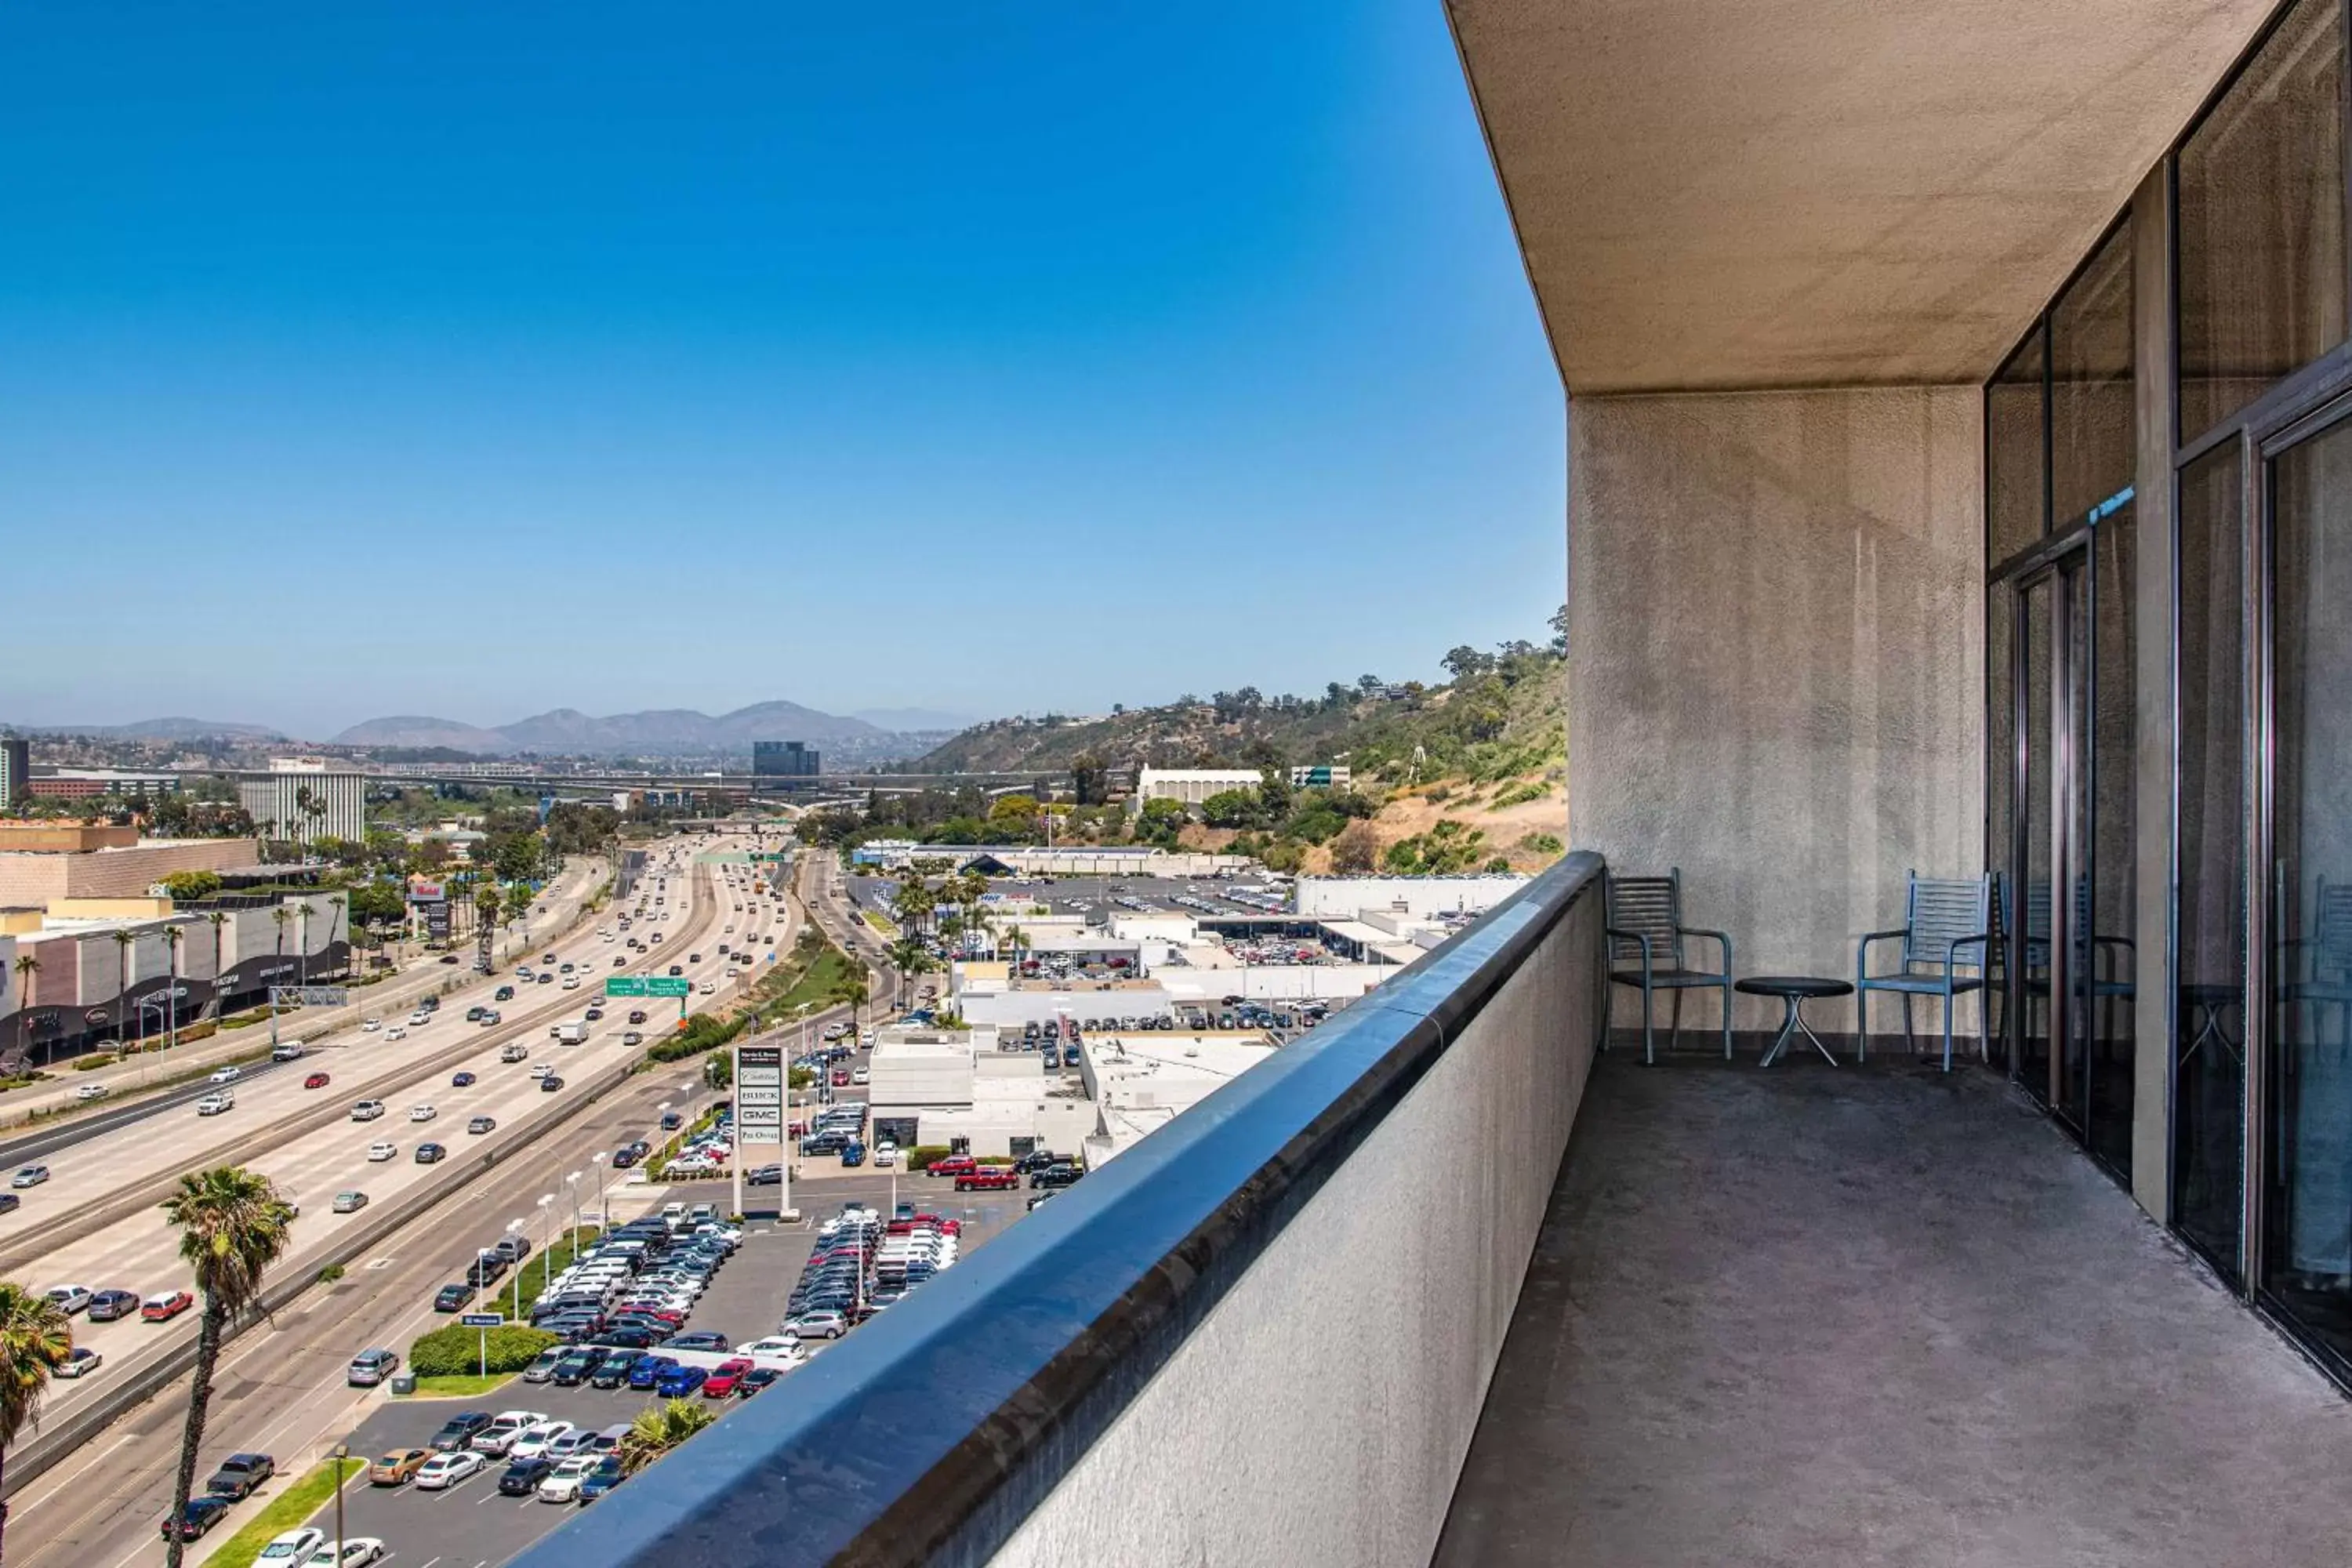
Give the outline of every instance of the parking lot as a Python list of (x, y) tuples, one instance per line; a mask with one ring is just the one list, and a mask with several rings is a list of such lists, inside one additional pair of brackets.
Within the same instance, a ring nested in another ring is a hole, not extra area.
[[(804, 1217), (795, 1226), (754, 1217), (746, 1226), (742, 1246), (718, 1274), (691, 1315), (690, 1329), (723, 1332), (736, 1345), (777, 1331), (783, 1303), (814, 1245), (817, 1226), (853, 1201), (887, 1213), (895, 1201), (963, 1221), (961, 1253), (967, 1256), (1027, 1212), (1027, 1191), (957, 1194), (948, 1180), (879, 1173), (853, 1173), (796, 1184), (792, 1196)], [(397, 1568), (483, 1568), (511, 1557), (566, 1518), (572, 1507), (499, 1496), (496, 1481), (504, 1463), (494, 1458), (480, 1473), (445, 1492), (418, 1491), (413, 1485), (383, 1489), (356, 1482), (344, 1492), (345, 1535), (381, 1537)], [(518, 1378), (488, 1395), (461, 1399), (383, 1398), (348, 1438), (353, 1455), (368, 1457), (425, 1444), (449, 1416), (461, 1410), (528, 1409), (596, 1429), (628, 1421), (650, 1401), (646, 1393), (525, 1384)], [(655, 1204), (711, 1202), (725, 1209), (731, 1198), (728, 1182), (667, 1184), (645, 1195)], [(759, 1397), (771, 1400), (793, 1397), (790, 1375)], [(309, 1522), (332, 1531), (332, 1502)], [(638, 1204), (615, 1202), (616, 1217), (625, 1218)], [(775, 1188), (747, 1189), (747, 1194), (773, 1196)], [(809, 1347), (818, 1356), (831, 1348), (818, 1341)]]
[[(1071, 877), (1050, 881), (992, 879), (989, 890), (1013, 906), (1047, 906), (1055, 915), (1091, 915), (1100, 919), (1119, 911), (1183, 913), (1198, 916), (1244, 916), (1279, 912), (1288, 908), (1286, 890), (1258, 878), (1183, 879)], [(844, 885), (861, 908), (873, 908), (887, 916), (898, 879), (892, 876), (850, 876)], [(1245, 890), (1246, 898), (1229, 898), (1223, 889), (1230, 887)]]

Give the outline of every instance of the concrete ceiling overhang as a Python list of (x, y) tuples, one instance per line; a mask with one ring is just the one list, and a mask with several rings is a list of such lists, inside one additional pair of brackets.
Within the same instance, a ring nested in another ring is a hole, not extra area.
[(2274, 7), (2267, 0), (1446, 0), (1456, 39), (1564, 380), (1578, 394), (1982, 380), (2102, 232)]

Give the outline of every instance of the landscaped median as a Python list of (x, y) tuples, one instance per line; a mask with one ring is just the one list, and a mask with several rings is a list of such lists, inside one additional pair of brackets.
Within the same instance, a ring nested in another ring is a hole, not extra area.
[(368, 1468), (368, 1459), (353, 1457), (340, 1460), (329, 1459), (268, 1500), (262, 1509), (225, 1542), (215, 1547), (205, 1560), (206, 1568), (246, 1568), (277, 1535), (300, 1527), (341, 1485)]

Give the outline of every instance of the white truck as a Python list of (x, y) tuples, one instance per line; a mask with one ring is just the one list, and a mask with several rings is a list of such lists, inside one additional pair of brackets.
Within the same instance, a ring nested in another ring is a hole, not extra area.
[(560, 1046), (575, 1046), (584, 1044), (588, 1037), (589, 1026), (584, 1022), (573, 1021), (555, 1025), (551, 1031), (551, 1036)]

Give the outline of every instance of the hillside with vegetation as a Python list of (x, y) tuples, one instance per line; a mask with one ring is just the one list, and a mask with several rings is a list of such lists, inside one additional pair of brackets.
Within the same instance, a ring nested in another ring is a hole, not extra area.
[[(871, 796), (864, 811), (816, 814), (800, 826), (804, 839), (845, 846), (870, 837), (909, 837), (943, 845), (1038, 842), (1181, 846), (1255, 855), (1277, 870), (1441, 872), (1539, 868), (1561, 853), (1565, 762), (1563, 611), (1549, 644), (1508, 641), (1491, 652), (1457, 646), (1442, 661), (1452, 679), (1443, 683), (1331, 682), (1320, 697), (1265, 696), (1251, 688), (1084, 721), (1055, 717), (996, 721), (968, 730), (909, 767), (925, 773), (1070, 773), (1077, 799), (1043, 803), (1027, 794), (991, 798), (977, 787)], [(1216, 795), (1193, 810), (1159, 800), (1135, 814), (1108, 797), (1114, 774), (1146, 766), (1257, 768), (1261, 784)], [(1345, 763), (1353, 773), (1346, 789), (1291, 788), (1289, 767)]]

